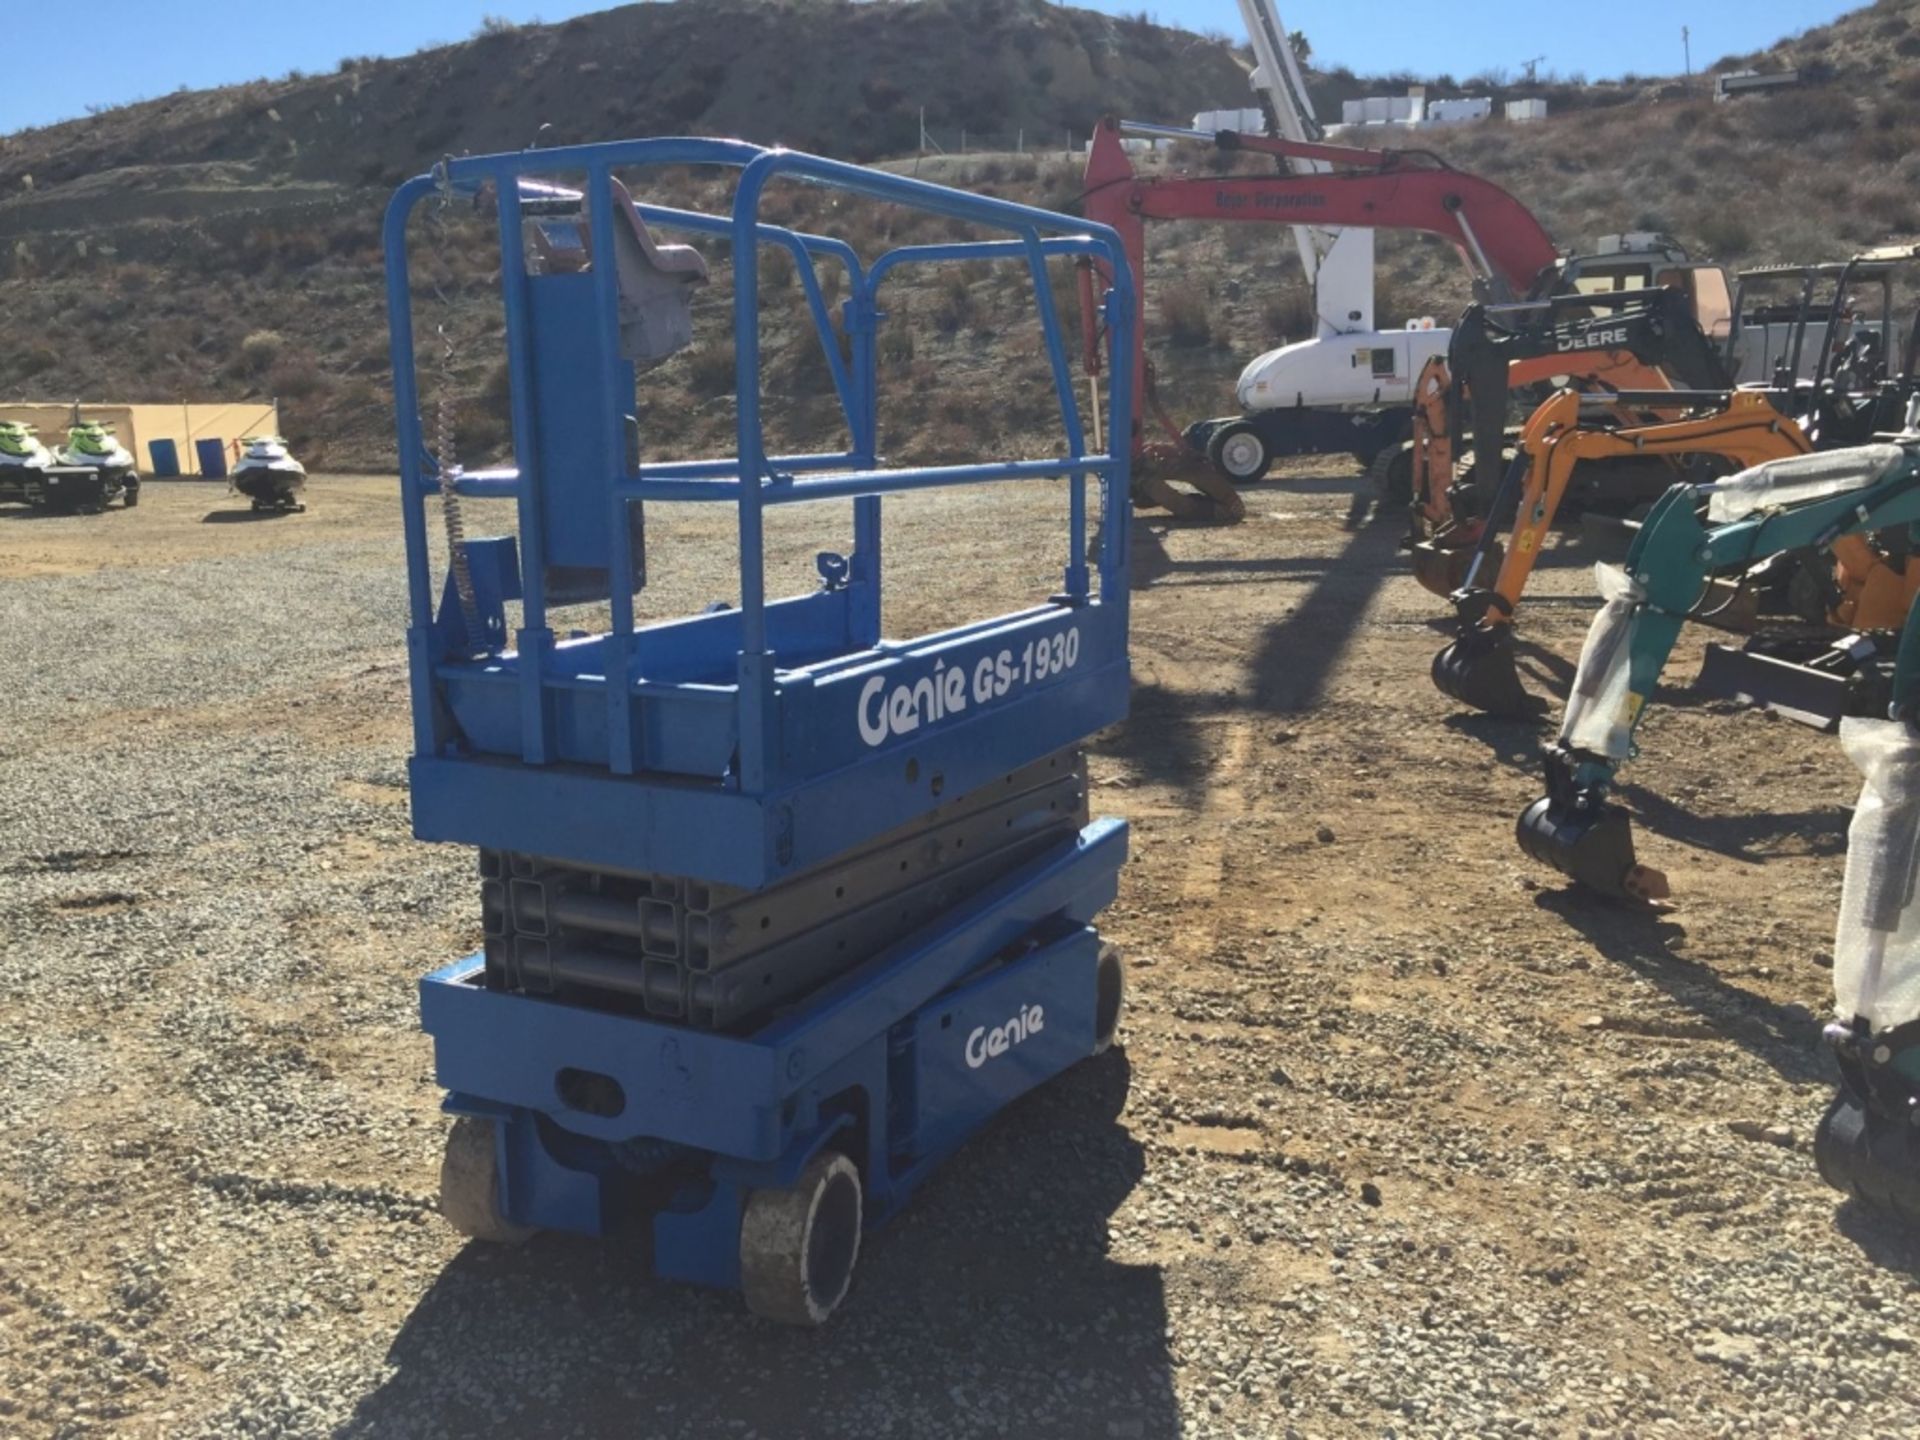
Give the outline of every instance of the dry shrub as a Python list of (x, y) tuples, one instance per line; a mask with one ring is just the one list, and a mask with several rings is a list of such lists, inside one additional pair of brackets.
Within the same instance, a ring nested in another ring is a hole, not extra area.
[(1307, 337), (1316, 328), (1311, 299), (1305, 290), (1289, 286), (1268, 291), (1261, 305), (1259, 315), (1262, 341), (1277, 341), (1290, 337)]
[(758, 260), (759, 284), (762, 291), (783, 290), (794, 284), (796, 273), (796, 266), (791, 252), (783, 247), (773, 247), (764, 251)]
[(1205, 287), (1196, 281), (1174, 281), (1159, 287), (1157, 306), (1160, 328), (1172, 344), (1183, 347), (1203, 347), (1212, 343), (1213, 337), (1209, 302)]
[(1748, 217), (1728, 207), (1720, 206), (1701, 212), (1692, 227), (1709, 255), (1718, 260), (1731, 260), (1745, 255), (1754, 248), (1755, 235)]
[(697, 398), (706, 399), (733, 393), (734, 387), (736, 356), (734, 346), (730, 338), (724, 341), (702, 344), (689, 351), (687, 362), (689, 387)]
[(274, 363), (267, 374), (268, 391), (277, 397), (296, 399), (307, 398), (329, 388), (331, 383), (309, 356), (302, 354), (284, 356)]
[(966, 274), (956, 268), (947, 268), (942, 272), (928, 316), (936, 330), (943, 334), (951, 335), (970, 325), (974, 321), (975, 309), (973, 290)]
[(279, 359), (285, 348), (285, 339), (279, 332), (271, 330), (260, 330), (248, 334), (241, 342), (240, 355), (247, 367), (255, 373), (265, 372)]

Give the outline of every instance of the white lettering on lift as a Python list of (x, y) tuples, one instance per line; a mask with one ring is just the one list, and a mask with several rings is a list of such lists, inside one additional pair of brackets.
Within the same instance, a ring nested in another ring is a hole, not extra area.
[(938, 723), (971, 708), (1003, 699), (1019, 688), (1076, 667), (1082, 643), (1077, 625), (1030, 641), (1018, 653), (1008, 648), (979, 658), (971, 673), (938, 659), (932, 673), (890, 685), (886, 676), (871, 676), (859, 692), (856, 720), (862, 740), (871, 747)]
[(978, 1069), (989, 1060), (1003, 1055), (1012, 1048), (1044, 1030), (1044, 1011), (1042, 1005), (1022, 1005), (1021, 1011), (1003, 1024), (995, 1027), (978, 1026), (968, 1035), (965, 1045), (965, 1058), (969, 1069)]

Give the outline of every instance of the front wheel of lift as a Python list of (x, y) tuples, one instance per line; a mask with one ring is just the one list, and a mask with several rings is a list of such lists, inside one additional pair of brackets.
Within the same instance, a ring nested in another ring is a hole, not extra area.
[(863, 1220), (863, 1195), (859, 1172), (850, 1158), (839, 1151), (823, 1150), (811, 1159), (792, 1188), (752, 1190), (745, 1206), (740, 1238), (741, 1281), (748, 1310), (763, 1318), (790, 1325), (813, 1327), (824, 1324), (847, 1294), (858, 1257)]
[(439, 1210), (453, 1228), (470, 1238), (497, 1243), (519, 1244), (535, 1233), (533, 1228), (511, 1223), (501, 1211), (495, 1122), (484, 1117), (457, 1116), (448, 1136), (441, 1169)]

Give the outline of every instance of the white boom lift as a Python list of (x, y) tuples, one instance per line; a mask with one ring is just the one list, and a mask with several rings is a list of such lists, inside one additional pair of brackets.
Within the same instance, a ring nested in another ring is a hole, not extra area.
[[(1337, 229), (1298, 224), (1292, 229), (1313, 299), (1317, 338), (1374, 330), (1374, 231), (1364, 228)], [(1250, 78), (1251, 87), (1264, 99), (1282, 138), (1303, 142), (1319, 142), (1325, 135), (1313, 112), (1301, 68), (1274, 0), (1238, 0), (1256, 63)], [(1322, 173), (1332, 168), (1326, 161), (1287, 156), (1285, 163), (1293, 173)]]

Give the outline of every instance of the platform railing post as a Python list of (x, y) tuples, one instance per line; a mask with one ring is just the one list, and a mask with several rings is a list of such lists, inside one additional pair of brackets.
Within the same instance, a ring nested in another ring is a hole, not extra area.
[[(1040, 238), (1037, 231), (1028, 226), (1020, 235), (1027, 251), (1049, 361), (1071, 459), (1078, 461), (1086, 455), (1084, 434)], [(1086, 562), (1086, 471), (1075, 467), (1069, 474), (1069, 556), (1064, 575), (1067, 599), (1073, 604), (1085, 604), (1089, 593), (1089, 577)]]
[(518, 184), (506, 183), (499, 187), (498, 203), (503, 295), (509, 362), (510, 408), (516, 466), (520, 479), (517, 496), (522, 577), (522, 626), (516, 638), (519, 662), (522, 756), (529, 764), (545, 764), (553, 757), (544, 676), (552, 639), (546, 616), (543, 478), (539, 473), (535, 412), (532, 401), (534, 382), (530, 361), (532, 343)]
[(415, 361), (410, 272), (406, 251), (406, 225), (419, 198), (432, 190), (432, 181), (422, 176), (402, 186), (388, 206), (383, 227), (390, 344), (405, 546), (408, 566), (410, 683), (415, 752), (423, 756), (437, 753), (442, 740), (433, 693), (433, 674), (441, 655), (434, 627), (434, 601), (421, 472), (424, 446)]
[(1108, 366), (1108, 466), (1102, 478), (1101, 571), (1101, 602), (1125, 609), (1129, 603), (1125, 571), (1128, 555), (1131, 502), (1130, 486), (1132, 418), (1131, 359), (1136, 312), (1133, 296), (1134, 281), (1123, 254), (1116, 249), (1110, 258), (1113, 280), (1105, 299), (1109, 351)]
[[(880, 316), (875, 305), (872, 287), (865, 277), (855, 276), (852, 295), (845, 303), (846, 322), (851, 344), (855, 409), (851, 446), (860, 467), (869, 469), (877, 467), (877, 326)], [(857, 499), (853, 505), (853, 553), (849, 570), (854, 602), (849, 622), (853, 644), (870, 647), (880, 639), (882, 499), (876, 495)]]
[(634, 615), (632, 541), (627, 498), (621, 491), (632, 478), (628, 468), (623, 418), (634, 397), (619, 394), (618, 274), (614, 206), (620, 202), (613, 191), (611, 166), (597, 163), (588, 170), (587, 195), (597, 319), (595, 342), (600, 352), (603, 389), (601, 451), (617, 458), (617, 473), (609, 489), (610, 553), (608, 567), (610, 630), (606, 638), (605, 697), (608, 713), (608, 764), (615, 774), (635, 773), (631, 656)]
[(763, 505), (762, 488), (769, 477), (761, 423), (758, 306), (758, 211), (769, 155), (764, 155), (744, 169), (735, 195), (731, 257), (734, 271), (734, 335), (736, 351), (736, 439), (741, 487), (738, 512), (738, 536), (742, 647), (737, 666), (739, 787), (749, 794), (766, 790), (769, 779), (773, 722), (773, 668), (766, 637)]

